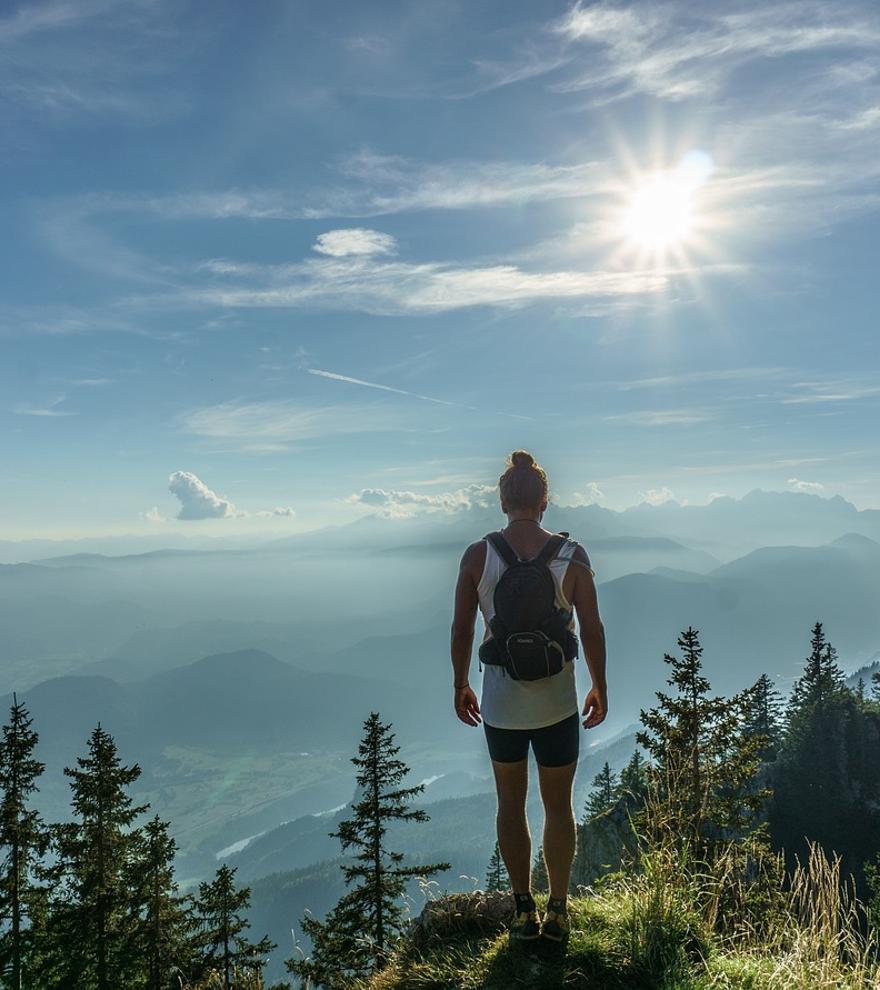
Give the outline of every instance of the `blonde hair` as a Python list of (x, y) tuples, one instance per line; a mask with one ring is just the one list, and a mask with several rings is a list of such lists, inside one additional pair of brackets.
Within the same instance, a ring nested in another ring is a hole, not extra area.
[(510, 510), (520, 510), (539, 509), (544, 501), (548, 498), (549, 488), (546, 472), (535, 460), (532, 454), (524, 450), (516, 450), (508, 456), (506, 469), (499, 479), (499, 491), (503, 502)]

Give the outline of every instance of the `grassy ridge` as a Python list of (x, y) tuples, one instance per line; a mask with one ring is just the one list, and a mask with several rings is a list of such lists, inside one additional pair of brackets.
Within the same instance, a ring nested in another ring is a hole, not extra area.
[(773, 907), (769, 924), (755, 925), (747, 910), (719, 925), (719, 896), (726, 896), (723, 878), (699, 876), (678, 868), (673, 857), (656, 857), (639, 875), (617, 875), (598, 888), (571, 899), (572, 936), (565, 950), (553, 944), (512, 945), (498, 925), (488, 933), (482, 919), (458, 908), (447, 913), (451, 923), (435, 925), (425, 935), (403, 939), (390, 963), (365, 986), (365, 990), (485, 990), (582, 988), (586, 990), (827, 990), (876, 990), (880, 985), (880, 965), (874, 933), (864, 931), (864, 911), (841, 881), (839, 866), (814, 846), (808, 863), (797, 869)]

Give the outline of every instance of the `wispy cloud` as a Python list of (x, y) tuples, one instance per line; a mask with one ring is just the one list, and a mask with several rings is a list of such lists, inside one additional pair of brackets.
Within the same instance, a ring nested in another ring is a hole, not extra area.
[(73, 411), (59, 409), (58, 407), (66, 398), (66, 394), (61, 394), (41, 405), (20, 404), (15, 406), (12, 411), (17, 415), (23, 415), (39, 417), (66, 417), (78, 415)]
[(172, 55), (184, 43), (175, 28), (174, 6), (159, 0), (147, 3), (106, 0), (46, 0), (34, 3), (21, 3), (14, 12), (0, 19), (0, 87), (6, 102), (25, 104), (43, 113), (63, 118), (86, 115), (113, 115), (131, 122), (148, 123), (177, 114), (188, 107), (179, 82), (173, 91), (161, 82)]
[(179, 302), (228, 308), (293, 308), (310, 307), (362, 311), (382, 315), (405, 313), (437, 313), (475, 306), (517, 308), (541, 299), (574, 300), (595, 297), (610, 299), (661, 292), (667, 285), (667, 277), (655, 271), (526, 271), (514, 265), (464, 266), (437, 262), (412, 263), (357, 257), (334, 259), (310, 259), (294, 265), (261, 268), (251, 265), (233, 268), (229, 263), (220, 275), (251, 279), (257, 285), (211, 285), (189, 288), (180, 295)]
[(737, 69), (754, 60), (844, 49), (869, 50), (880, 44), (880, 26), (876, 17), (843, 4), (833, 8), (822, 2), (776, 3), (730, 13), (715, 5), (696, 7), (686, 3), (586, 6), (579, 2), (555, 26), (557, 33), (571, 44), (590, 45), (589, 69), (574, 73), (567, 81), (556, 84), (563, 90), (603, 88), (620, 97), (636, 90), (671, 100), (705, 96), (717, 90)]
[(624, 381), (618, 382), (618, 389), (623, 390), (662, 388), (676, 388), (692, 385), (700, 385), (710, 382), (726, 382), (774, 380), (783, 375), (790, 374), (790, 369), (783, 367), (773, 367), (758, 366), (724, 369), (710, 369)]
[(795, 393), (786, 395), (780, 400), (783, 404), (815, 404), (851, 402), (880, 396), (880, 385), (856, 379), (837, 378), (823, 381), (819, 380), (796, 382), (790, 387)]
[(671, 410), (647, 410), (608, 415), (603, 417), (604, 421), (621, 422), (650, 427), (664, 426), (689, 425), (706, 422), (715, 418), (715, 413), (707, 410), (691, 409), (675, 409)]
[(225, 402), (193, 409), (178, 416), (178, 427), (183, 432), (217, 442), (232, 443), (235, 449), (253, 453), (272, 453), (286, 451), (295, 443), (331, 436), (402, 430), (401, 418), (385, 405), (362, 405), (358, 404), (311, 406), (292, 400), (283, 400), (251, 402), (230, 400)]

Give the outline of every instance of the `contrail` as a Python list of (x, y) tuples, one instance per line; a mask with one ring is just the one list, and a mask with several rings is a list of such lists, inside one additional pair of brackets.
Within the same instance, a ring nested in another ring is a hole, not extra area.
[[(405, 396), (417, 398), (424, 401), (486, 414), (487, 410), (465, 404), (442, 399), (413, 392), (378, 383), (371, 382), (321, 369), (310, 368), (306, 369), (309, 374), (333, 380), (375, 389)], [(533, 417), (491, 410), (494, 414), (522, 420), (531, 420)]]
[(367, 381), (319, 369), (307, 369), (310, 374), (330, 379), (412, 397), (439, 404), (474, 410), (475, 407), (468, 406), (458, 403), (404, 390), (386, 385)]

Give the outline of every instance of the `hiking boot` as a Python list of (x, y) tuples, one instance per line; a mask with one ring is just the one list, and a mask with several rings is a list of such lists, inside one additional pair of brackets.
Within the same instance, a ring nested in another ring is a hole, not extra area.
[(567, 911), (557, 911), (548, 908), (544, 913), (541, 928), (541, 936), (558, 943), (566, 942), (570, 934), (570, 923)]
[(513, 941), (530, 941), (539, 939), (541, 932), (537, 910), (527, 910), (516, 913), (509, 926), (509, 938)]

